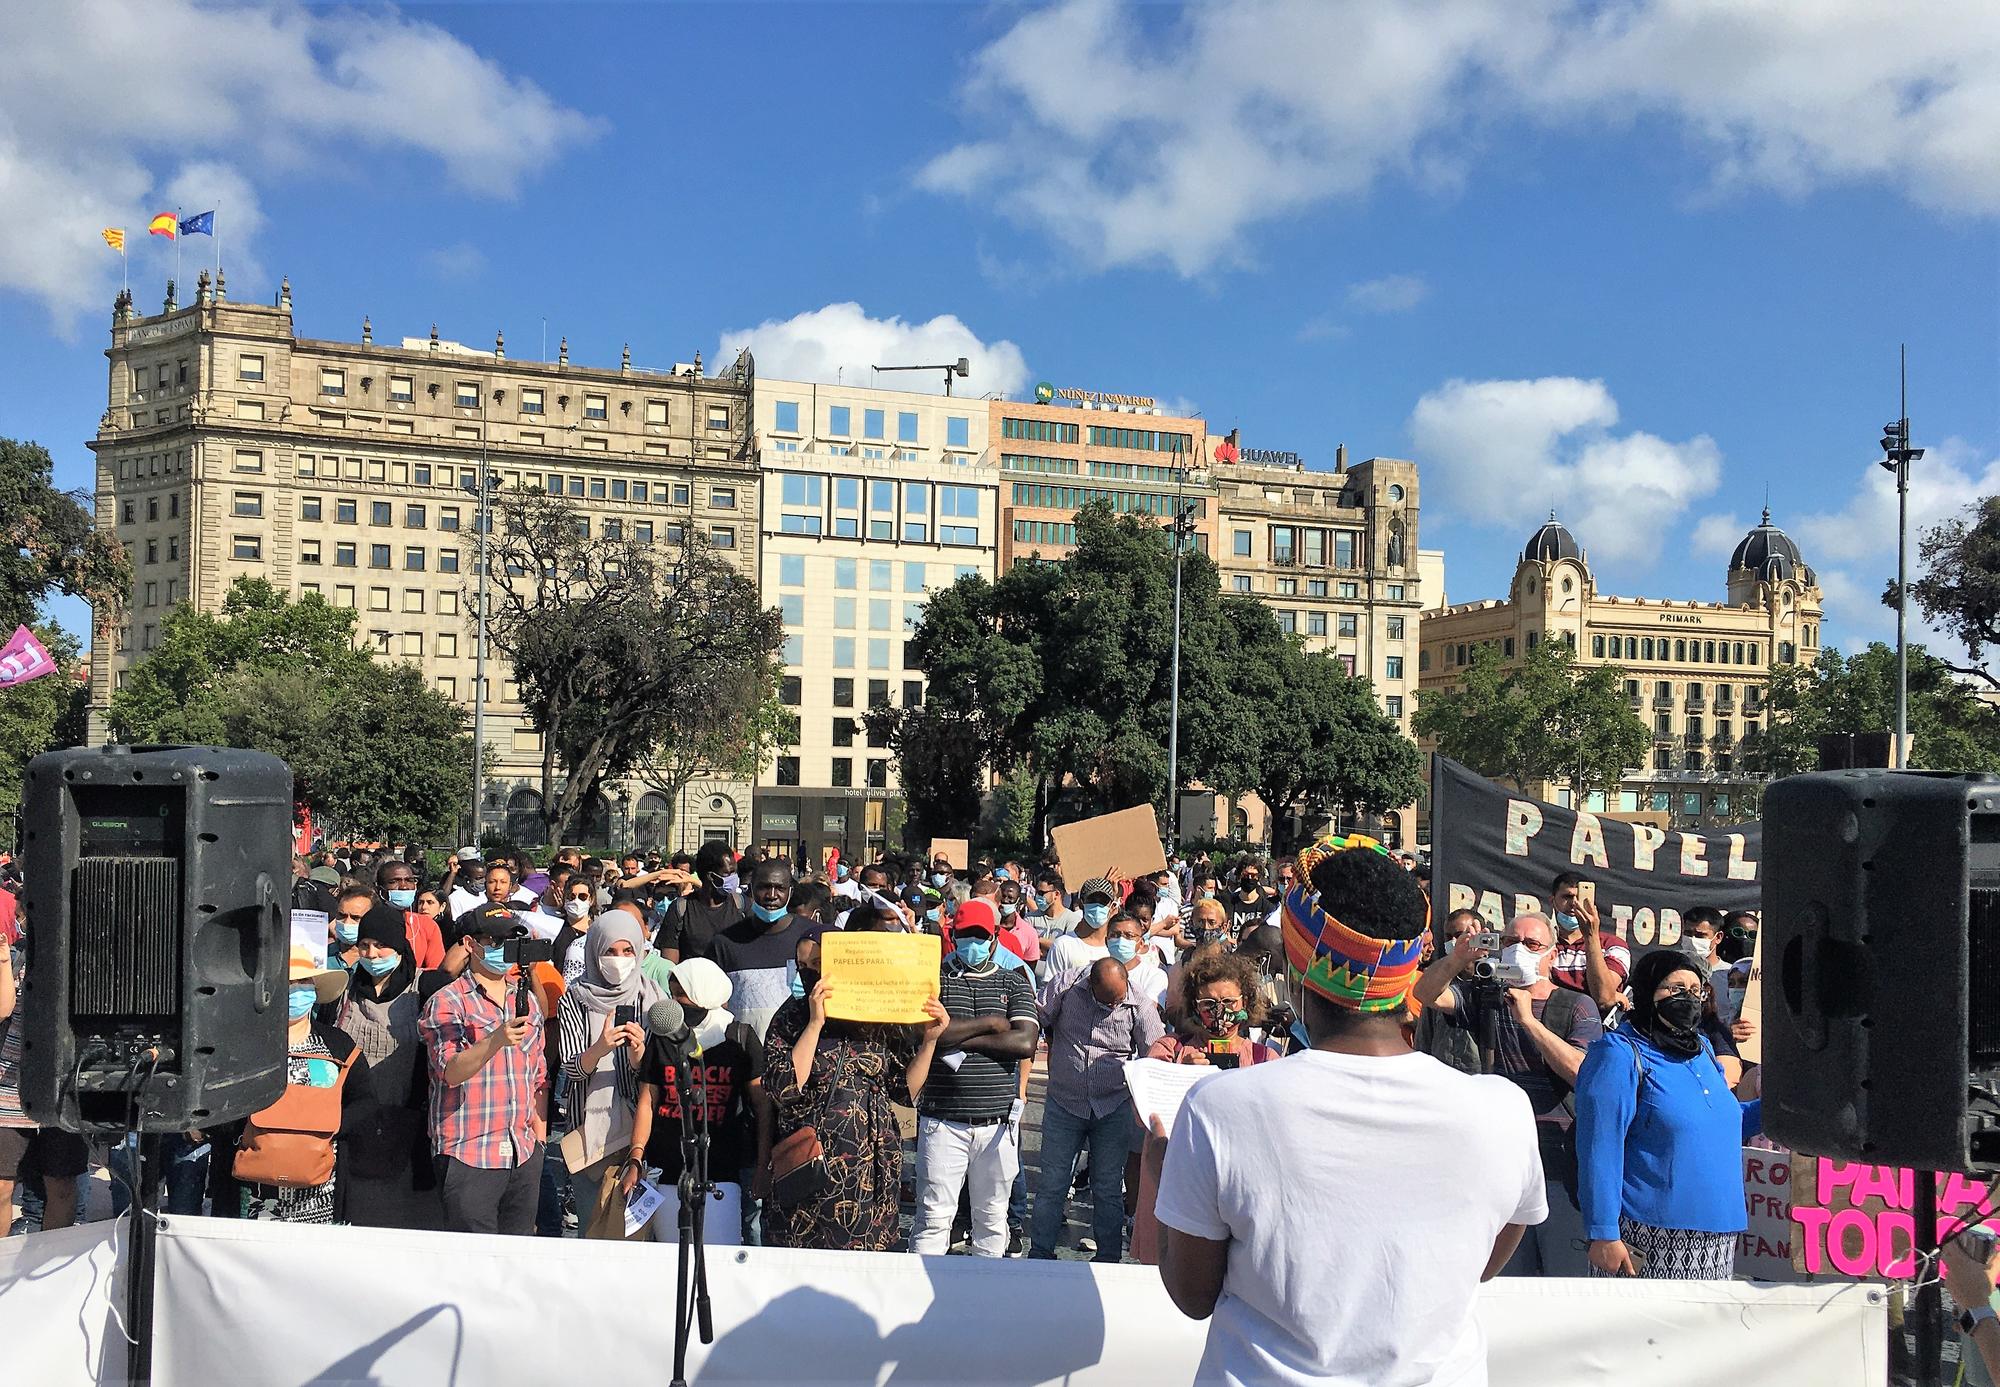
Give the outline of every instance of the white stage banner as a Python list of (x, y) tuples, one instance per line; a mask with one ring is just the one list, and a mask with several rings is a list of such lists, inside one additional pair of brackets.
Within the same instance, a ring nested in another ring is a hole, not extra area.
[[(671, 1366), (676, 1249), (670, 1245), (486, 1237), (168, 1217), (159, 1238), (154, 1381), (161, 1387), (211, 1387), (222, 1380), (285, 1387), (447, 1387), (451, 1384), (664, 1380)], [(717, 1247), (709, 1264), (717, 1342), (691, 1345), (690, 1380), (701, 1383), (1028, 1384), (1191, 1384), (1207, 1328), (1177, 1313), (1150, 1267)], [(1691, 1381), (1755, 1382), (1760, 1387), (1878, 1387), (1887, 1374), (1886, 1305), (1879, 1285), (1776, 1286), (1748, 1283), (1497, 1280), (1480, 1292), (1493, 1387), (1682, 1386)], [(19, 1322), (0, 1320), (4, 1342), (20, 1343)]]
[(34, 1387), (105, 1387), (127, 1381), (128, 1345), (120, 1326), (124, 1292), (122, 1250), (127, 1224), (118, 1220), (0, 1239), (0, 1345), (0, 1381)]

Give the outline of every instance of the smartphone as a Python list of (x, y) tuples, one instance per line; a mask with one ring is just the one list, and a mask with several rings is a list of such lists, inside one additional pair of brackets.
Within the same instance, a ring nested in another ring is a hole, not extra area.
[(1595, 905), (1596, 883), (1590, 879), (1578, 882), (1577, 891), (1579, 902)]
[(1240, 1064), (1240, 1059), (1233, 1046), (1229, 1041), (1212, 1041), (1208, 1045), (1208, 1058), (1211, 1066), (1220, 1069), (1237, 1069)]
[(1955, 1240), (1966, 1254), (1983, 1266), (1992, 1258), (1996, 1245), (2000, 1245), (2000, 1233), (1988, 1226), (1981, 1225), (1967, 1229), (1957, 1235)]
[(630, 1024), (637, 1024), (639, 1018), (637, 1004), (621, 1004), (614, 1008), (614, 1024), (620, 1026)]

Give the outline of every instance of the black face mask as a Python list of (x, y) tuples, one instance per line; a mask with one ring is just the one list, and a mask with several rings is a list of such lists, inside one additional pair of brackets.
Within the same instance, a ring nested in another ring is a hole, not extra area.
[(1686, 992), (1677, 992), (1654, 1003), (1654, 1017), (1650, 1035), (1654, 1043), (1669, 1054), (1691, 1057), (1699, 1050), (1700, 1023), (1704, 1005), (1702, 997)]
[(691, 1029), (701, 1025), (709, 1013), (709, 1008), (695, 1006), (690, 1003), (683, 1003), (683, 1011), (686, 1025)]

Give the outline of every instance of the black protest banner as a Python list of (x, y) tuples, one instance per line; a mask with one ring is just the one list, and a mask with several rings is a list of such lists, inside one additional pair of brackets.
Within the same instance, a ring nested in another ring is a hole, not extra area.
[(1705, 832), (1670, 831), (1561, 807), (1507, 789), (1446, 758), (1432, 756), (1432, 906), (1439, 921), (1451, 910), (1474, 908), (1496, 929), (1519, 912), (1548, 913), (1552, 879), (1560, 872), (1573, 871), (1594, 882), (1601, 925), (1640, 947), (1678, 945), (1682, 913), (1698, 905), (1729, 911), (1761, 908), (1761, 823)]

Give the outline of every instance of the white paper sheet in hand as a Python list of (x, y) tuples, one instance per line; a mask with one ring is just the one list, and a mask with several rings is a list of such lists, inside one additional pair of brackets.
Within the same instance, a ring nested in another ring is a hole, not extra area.
[(651, 1219), (654, 1212), (666, 1199), (666, 1193), (657, 1182), (642, 1179), (635, 1187), (628, 1199), (624, 1215), (625, 1237), (630, 1238)]
[(1177, 1064), (1162, 1060), (1147, 1058), (1124, 1062), (1123, 1069), (1125, 1081), (1133, 1096), (1135, 1109), (1142, 1127), (1149, 1131), (1152, 1117), (1158, 1116), (1163, 1127), (1170, 1133), (1189, 1091), (1198, 1084), (1213, 1078), (1222, 1071), (1209, 1065)]

